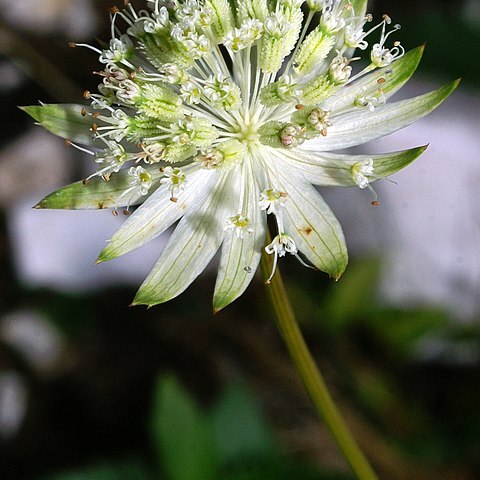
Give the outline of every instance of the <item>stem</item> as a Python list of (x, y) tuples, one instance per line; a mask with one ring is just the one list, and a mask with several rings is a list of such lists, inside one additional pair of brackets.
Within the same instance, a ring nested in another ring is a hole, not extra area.
[[(376, 475), (363, 454), (334, 403), (329, 392), (323, 377), (315, 363), (306, 344), (295, 317), (284, 286), (278, 265), (276, 271), (267, 289), (275, 314), (278, 328), (289, 351), (290, 355), (300, 374), (306, 389), (318, 413), (329, 429), (344, 457), (350, 465), (353, 471), (360, 480), (378, 480)], [(261, 266), (264, 278), (268, 278), (272, 268), (272, 257), (264, 252), (262, 256)]]

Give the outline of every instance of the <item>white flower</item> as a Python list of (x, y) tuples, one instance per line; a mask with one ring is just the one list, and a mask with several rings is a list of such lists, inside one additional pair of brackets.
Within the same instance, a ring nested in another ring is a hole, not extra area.
[(361, 189), (365, 189), (369, 184), (369, 178), (374, 174), (374, 170), (373, 159), (368, 159), (357, 163), (352, 166), (352, 174), (355, 182)]
[[(313, 0), (306, 3), (313, 10), (304, 17), (301, 1), (238, 0), (235, 13), (227, 0), (174, 0), (167, 5), (158, 0), (149, 0), (150, 11), (136, 12), (131, 5), (116, 14), (129, 24), (128, 34), (117, 37), (114, 28), (108, 49), (97, 51), (105, 67), (99, 95), (85, 92), (93, 107), (46, 105), (24, 109), (49, 130), (68, 139), (73, 146), (86, 145), (98, 164), (98, 170), (86, 181), (67, 186), (42, 200), (37, 208), (89, 208), (140, 205), (113, 236), (98, 261), (111, 260), (149, 242), (178, 221), (170, 240), (134, 299), (135, 304), (155, 305), (181, 294), (205, 268), (220, 249), (220, 262), (214, 296), (214, 310), (223, 308), (243, 293), (253, 278), (263, 250), (274, 256), (273, 276), (278, 259), (288, 254), (338, 280), (347, 266), (347, 249), (340, 224), (314, 186), (351, 186), (372, 189), (371, 183), (394, 173), (415, 159), (425, 147), (378, 155), (357, 155), (333, 152), (362, 144), (408, 125), (433, 110), (452, 92), (458, 82), (453, 82), (433, 92), (389, 104), (388, 99), (413, 75), (422, 55), (421, 47), (405, 53), (397, 41), (391, 50), (384, 44), (397, 27), (386, 33), (389, 17), (365, 33), (364, 24), (372, 18), (366, 14), (365, 3), (345, 0)], [(368, 39), (380, 31), (380, 37), (370, 50), (371, 65), (359, 72), (352, 73), (353, 47), (368, 48)], [(268, 214), (275, 218), (274, 240), (265, 247)]]

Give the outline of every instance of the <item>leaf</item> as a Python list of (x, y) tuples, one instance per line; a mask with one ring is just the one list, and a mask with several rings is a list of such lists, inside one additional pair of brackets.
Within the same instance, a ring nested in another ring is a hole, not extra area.
[(365, 259), (363, 260), (358, 260), (349, 266), (348, 274), (339, 282), (334, 285), (331, 290), (324, 308), (328, 314), (325, 316), (329, 325), (336, 328), (341, 328), (351, 323), (357, 322), (362, 315), (367, 314), (374, 309), (374, 294), (377, 284), (379, 269), (379, 262), (372, 259)]
[[(62, 188), (48, 195), (33, 208), (42, 209), (100, 209), (123, 206), (122, 202), (129, 200), (129, 205), (136, 205), (144, 200), (147, 197), (139, 194), (133, 197), (125, 196), (121, 198), (122, 193), (130, 186), (131, 177), (126, 170), (122, 170), (117, 173), (113, 173), (108, 181), (106, 181), (99, 177), (93, 177), (87, 181), (79, 181)], [(152, 191), (158, 186), (159, 180), (162, 175), (157, 167), (148, 167), (144, 168), (149, 172), (152, 177)]]
[(409, 99), (377, 107), (373, 112), (365, 109), (357, 112), (350, 112), (332, 119), (333, 125), (328, 128), (328, 135), (315, 141), (310, 142), (309, 149), (315, 149), (321, 151), (326, 151), (342, 149), (365, 143), (371, 140), (381, 137), (405, 127), (431, 112), (443, 102), (455, 89), (459, 83), (458, 79), (432, 92)]
[(218, 480), (218, 466), (217, 455), (215, 451), (215, 439), (212, 427), (207, 420), (206, 416), (200, 412), (190, 396), (173, 376), (163, 376), (159, 381), (156, 392), (152, 421), (153, 437), (160, 461), (166, 474), (166, 480)]
[[(19, 107), (36, 120), (45, 128), (56, 135), (85, 145), (94, 145), (95, 143), (92, 137), (92, 125), (94, 122), (91, 116), (87, 115), (82, 115), (82, 110), (86, 107), (78, 104), (43, 104), (36, 106), (31, 106)], [(96, 119), (95, 123), (101, 124)]]
[(241, 464), (248, 460), (272, 455), (276, 450), (270, 428), (255, 398), (247, 388), (241, 382), (228, 385), (212, 411), (212, 418), (215, 429), (217, 447), (220, 463), (225, 464)]

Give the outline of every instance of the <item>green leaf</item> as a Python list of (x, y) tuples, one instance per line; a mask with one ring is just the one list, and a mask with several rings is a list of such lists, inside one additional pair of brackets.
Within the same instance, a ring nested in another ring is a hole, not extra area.
[[(393, 351), (406, 355), (411, 352), (422, 338), (437, 334), (444, 327), (448, 325), (449, 321), (447, 313), (432, 308), (430, 309), (413, 309), (407, 310), (391, 309), (372, 312), (368, 317), (370, 326), (376, 330), (376, 335)], [(386, 322), (388, 322), (388, 329), (384, 328)]]
[(446, 85), (429, 93), (406, 100), (392, 103), (377, 108), (372, 112), (365, 108), (360, 111), (347, 113), (338, 117), (331, 118), (333, 125), (328, 128), (328, 135), (320, 139), (311, 141), (309, 148), (314, 148), (320, 151), (326, 151), (342, 149), (365, 143), (369, 141), (389, 134), (407, 126), (431, 112), (443, 102), (455, 89), (459, 83), (458, 79)]
[(332, 287), (330, 294), (327, 298), (327, 302), (324, 308), (328, 313), (325, 317), (328, 323), (337, 328), (341, 328), (351, 323), (357, 322), (363, 314), (367, 314), (374, 309), (374, 292), (377, 285), (379, 266), (379, 262), (371, 259), (366, 259), (362, 260), (358, 260), (349, 266), (348, 274)]
[[(130, 185), (131, 177), (126, 170), (122, 170), (117, 173), (113, 173), (108, 181), (98, 177), (94, 177), (87, 181), (79, 181), (62, 188), (50, 194), (38, 203), (34, 208), (43, 209), (100, 209), (124, 206), (129, 199), (129, 205), (136, 205), (142, 202), (147, 197), (139, 194), (133, 197), (126, 195), (122, 199), (121, 196)], [(162, 175), (159, 171), (158, 167), (146, 167), (146, 169), (152, 176), (152, 183), (151, 190), (153, 190), (159, 185), (159, 180)]]
[(215, 430), (217, 447), (220, 463), (225, 464), (241, 464), (248, 460), (272, 455), (276, 450), (270, 428), (255, 398), (244, 384), (237, 383), (228, 385), (212, 411), (212, 419)]
[(282, 153), (286, 162), (293, 166), (297, 172), (301, 172), (310, 183), (320, 186), (357, 186), (352, 175), (352, 166), (370, 159), (373, 159), (374, 173), (370, 179), (370, 183), (393, 174), (405, 167), (412, 162), (426, 150), (427, 146), (419, 146), (411, 149), (383, 154), (361, 155), (338, 154), (327, 152), (317, 152), (298, 149), (294, 152), (284, 151)]
[(205, 416), (198, 409), (192, 399), (173, 376), (165, 376), (160, 379), (157, 387), (152, 422), (152, 432), (159, 458), (166, 475), (166, 480), (218, 480), (218, 464), (213, 429)]
[[(91, 116), (81, 114), (85, 107), (78, 104), (44, 104), (36, 106), (19, 107), (36, 120), (42, 126), (54, 134), (72, 141), (87, 145), (93, 145), (94, 141), (92, 138), (92, 125), (94, 122)], [(96, 120), (95, 123), (102, 124)]]
[(261, 256), (261, 252), (265, 239), (265, 226), (266, 222), (265, 215), (260, 209), (258, 203), (259, 194), (251, 167), (250, 162), (243, 162), (243, 200), (236, 211), (244, 213), (250, 221), (249, 227), (253, 230), (245, 233), (240, 239), (233, 229), (226, 232), (225, 238), (222, 247), (220, 263), (215, 288), (213, 302), (214, 312), (218, 312), (239, 297), (245, 290), (253, 279)]

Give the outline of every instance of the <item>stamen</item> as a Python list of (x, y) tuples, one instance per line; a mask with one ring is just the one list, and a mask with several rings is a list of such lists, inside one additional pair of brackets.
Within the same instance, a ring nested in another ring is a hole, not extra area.
[(65, 138), (65, 143), (67, 146), (71, 146), (80, 151), (87, 154), (94, 156), (95, 154), (94, 152), (89, 150), (74, 143), (68, 138), (66, 140)]
[(68, 45), (71, 48), (79, 47), (83, 47), (91, 50), (95, 52), (100, 55), (102, 52), (101, 50), (88, 44), (81, 43), (69, 42)]

